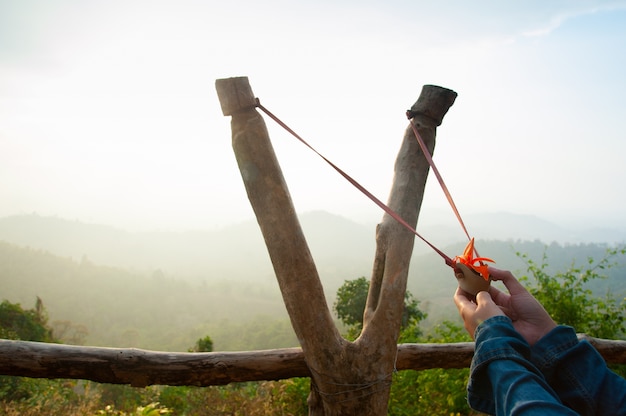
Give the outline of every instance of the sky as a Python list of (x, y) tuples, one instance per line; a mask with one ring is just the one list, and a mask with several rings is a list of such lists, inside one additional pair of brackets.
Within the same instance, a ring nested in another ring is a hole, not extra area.
[[(441, 85), (459, 94), (438, 130), (434, 159), (462, 215), (499, 211), (536, 216), (561, 224), (626, 227), (626, 133), (626, 1), (557, 0), (500, 1), (342, 0), (289, 1), (135, 0), (0, 0), (0, 217), (33, 213), (136, 230), (210, 229), (254, 218), (231, 147), (230, 119), (221, 113), (214, 80), (245, 75), (259, 100), (322, 153), (385, 202), (393, 179), (393, 166), (407, 123), (405, 111), (416, 101), (424, 84)], [(361, 222), (378, 222), (384, 213), (310, 151), (266, 117), (271, 139), (298, 212), (323, 210)], [(433, 176), (427, 184), (419, 225), (456, 220)]]

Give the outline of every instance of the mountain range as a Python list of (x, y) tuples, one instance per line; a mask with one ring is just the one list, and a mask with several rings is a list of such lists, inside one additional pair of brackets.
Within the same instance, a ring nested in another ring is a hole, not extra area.
[[(23, 246), (45, 250), (58, 255), (79, 258), (85, 256), (97, 263), (135, 269), (167, 269), (186, 275), (199, 263), (205, 263), (215, 258), (222, 262), (231, 258), (244, 257), (249, 260), (267, 256), (266, 252), (258, 252), (259, 245), (264, 246), (263, 239), (258, 226), (254, 219), (212, 230), (128, 232), (116, 227), (30, 214), (0, 218), (0, 240)], [(465, 221), (478, 240), (525, 241), (540, 241), (546, 244), (556, 243), (563, 244), (596, 243), (618, 244), (626, 242), (626, 229), (586, 228), (575, 229), (565, 228), (535, 216), (500, 212), (468, 215)], [(366, 225), (323, 211), (300, 213), (299, 218), (312, 252), (325, 259), (342, 258), (349, 261), (367, 254), (370, 258), (375, 245), (375, 224)], [(464, 242), (465, 237), (457, 224), (430, 224), (422, 226), (418, 224), (418, 232), (439, 247)], [(423, 254), (431, 250), (428, 246), (416, 240), (416, 253)]]
[[(87, 342), (103, 345), (129, 345), (147, 348), (183, 348), (197, 337), (208, 333), (220, 340), (220, 348), (243, 348), (251, 343), (241, 341), (241, 322), (256, 329), (261, 321), (270, 325), (276, 318), (282, 326), (288, 319), (265, 245), (257, 223), (252, 220), (214, 230), (178, 232), (129, 232), (113, 227), (38, 215), (20, 215), (0, 218), (0, 299), (31, 304), (38, 295), (43, 298), (53, 320), (84, 325), (90, 332)], [(561, 240), (576, 234), (537, 218), (499, 214), (465, 219), (482, 237), (476, 241), (481, 254), (495, 259), (498, 267), (512, 270), (518, 277), (526, 272), (527, 266), (519, 253), (540, 264), (546, 256), (550, 271), (560, 271), (575, 264), (586, 264), (589, 258), (601, 259), (610, 243), (579, 242), (595, 234), (577, 234), (573, 240)], [(375, 248), (375, 224), (365, 225), (325, 212), (318, 211), (301, 214), (300, 220), (323, 285), (329, 305), (333, 304), (337, 289), (347, 280), (370, 276)], [(408, 281), (408, 288), (434, 323), (446, 319), (459, 319), (451, 298), (457, 284), (452, 273), (439, 256), (418, 240), (415, 245)], [(456, 226), (418, 227), (419, 231), (450, 256), (462, 253), (466, 243)], [(603, 293), (609, 288), (614, 294), (626, 293), (625, 262), (622, 258), (596, 289)], [(287, 346), (284, 335), (291, 336), (288, 328), (277, 332), (275, 345), (268, 342), (266, 333), (259, 337), (258, 347)], [(128, 334), (133, 335), (138, 341), (129, 344)], [(626, 239), (615, 231), (616, 238)]]
[[(147, 273), (158, 272), (175, 278), (213, 281), (225, 278), (236, 280), (274, 281), (273, 269), (258, 224), (251, 220), (217, 229), (175, 232), (130, 232), (113, 227), (32, 214), (0, 218), (0, 240), (20, 246), (46, 251), (59, 256)], [(478, 250), (483, 256), (494, 257), (497, 253), (500, 267), (512, 269), (524, 266), (514, 253), (528, 242), (536, 243), (529, 250), (536, 252), (536, 248), (555, 244), (569, 246), (579, 244), (613, 244), (626, 242), (626, 230), (583, 229), (569, 230), (534, 216), (505, 213), (493, 213), (468, 216), (465, 221), (476, 234), (478, 247), (489, 245), (494, 252), (490, 254), (485, 248)], [(366, 225), (323, 211), (313, 211), (299, 215), (301, 225), (322, 279), (332, 292), (344, 281), (370, 274), (375, 246), (375, 224)], [(421, 227), (418, 223), (418, 232), (452, 257), (462, 252), (465, 238), (457, 225), (429, 225)], [(426, 243), (416, 240), (413, 264), (432, 264), (429, 273), (450, 273)]]

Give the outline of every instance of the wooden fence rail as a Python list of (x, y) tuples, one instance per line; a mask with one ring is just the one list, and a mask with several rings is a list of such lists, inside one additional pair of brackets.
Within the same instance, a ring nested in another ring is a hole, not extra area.
[[(300, 348), (291, 348), (255, 351), (233, 352), (187, 353), (160, 352), (131, 348), (88, 347), (23, 341), (0, 340), (0, 375), (45, 378), (81, 379), (104, 383), (127, 384), (138, 387), (153, 385), (192, 386), (222, 385), (237, 382), (286, 379), (294, 377), (309, 377), (310, 373)], [(420, 370), (436, 368), (464, 368), (470, 365), (475, 344), (467, 342), (442, 344), (399, 344), (396, 366), (397, 370)], [(586, 339), (597, 349), (607, 362), (613, 364), (626, 364), (626, 341), (605, 340), (579, 335), (580, 339)]]

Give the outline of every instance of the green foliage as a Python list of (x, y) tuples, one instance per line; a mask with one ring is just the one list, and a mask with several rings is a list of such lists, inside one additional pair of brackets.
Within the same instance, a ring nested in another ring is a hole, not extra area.
[(26, 310), (21, 307), (19, 303), (11, 303), (5, 300), (0, 304), (0, 338), (12, 339), (28, 341), (49, 342), (53, 342), (52, 331), (47, 326), (48, 317), (42, 302), (38, 297), (35, 308)]
[(26, 398), (10, 401), (0, 400), (0, 415), (13, 416), (67, 415), (91, 415), (95, 413), (98, 403), (94, 400), (95, 396), (88, 388), (84, 389), (83, 394), (76, 393), (82, 386), (84, 382), (72, 380), (56, 380), (32, 379), (20, 378), (27, 383), (32, 383), (31, 393), (35, 393)]
[(177, 414), (187, 414), (189, 410), (194, 404), (193, 400), (190, 400), (192, 393), (199, 389), (194, 387), (180, 386), (163, 386), (160, 391), (159, 398), (159, 402), (164, 406), (175, 410)]
[(172, 414), (170, 409), (162, 406), (158, 403), (151, 403), (145, 406), (138, 406), (135, 410), (130, 412), (120, 411), (116, 410), (113, 405), (107, 405), (104, 410), (99, 410), (95, 415), (110, 416), (152, 416), (167, 415)]
[(565, 271), (557, 272), (552, 275), (547, 272), (548, 265), (547, 256), (544, 252), (540, 263), (535, 262), (525, 254), (516, 253), (526, 264), (530, 276), (521, 276), (520, 281), (527, 284), (529, 292), (543, 305), (557, 323), (574, 327), (577, 331), (596, 337), (610, 339), (617, 339), (624, 336), (626, 328), (624, 318), (626, 310), (626, 303), (623, 298), (619, 303), (609, 289), (604, 296), (598, 296), (590, 289), (590, 285), (594, 280), (605, 279), (605, 275), (600, 273), (616, 265), (616, 257), (626, 255), (626, 247), (607, 248), (604, 256), (598, 262), (591, 257), (587, 257), (586, 262), (579, 266), (573, 263)]
[[(388, 414), (396, 416), (421, 415), (469, 415), (473, 414), (466, 401), (466, 385), (469, 374), (469, 369), (431, 369), (421, 371), (405, 370), (395, 374), (391, 390)], [(401, 338), (403, 342), (449, 343), (471, 341), (470, 337), (462, 326), (445, 320), (442, 324), (436, 326), (431, 334), (421, 337), (411, 337), (411, 331), (403, 331)]]
[(353, 280), (346, 280), (342, 286), (337, 291), (336, 300), (333, 306), (337, 316), (346, 326), (352, 327), (355, 326), (362, 330), (363, 322), (363, 313), (365, 309), (369, 287), (369, 282), (364, 276)]
[(282, 411), (282, 414), (289, 415), (308, 415), (308, 409), (307, 400), (311, 389), (310, 382), (310, 378), (293, 378), (291, 379), (278, 382), (277, 398), (276, 402)]
[(159, 398), (161, 404), (172, 410), (173, 414), (182, 415), (207, 416), (227, 415), (288, 415), (292, 416), (309, 414), (306, 401), (310, 387), (310, 380), (306, 378), (294, 378), (289, 380), (259, 382), (235, 383), (225, 386), (216, 386), (203, 388), (195, 387), (164, 387), (161, 391)]
[(209, 335), (204, 337), (197, 340), (195, 345), (187, 351), (192, 352), (212, 352), (213, 350), (213, 342)]
[(145, 388), (132, 387), (127, 385), (111, 384), (98, 384), (98, 389), (99, 399), (102, 404), (110, 405), (112, 410), (128, 413), (135, 411), (137, 407), (145, 403), (155, 403), (159, 401), (159, 390), (153, 387)]
[[(346, 280), (342, 286), (338, 288), (335, 302), (333, 306), (338, 318), (349, 328), (348, 333), (348, 338), (353, 338), (363, 329), (363, 316), (367, 300), (370, 283), (364, 276), (353, 280)], [(421, 321), (426, 318), (426, 314), (419, 309), (419, 301), (415, 299), (409, 291), (405, 292), (405, 307), (403, 313), (401, 325), (402, 329), (412, 328), (413, 331), (419, 331), (417, 324)]]
[[(46, 342), (53, 342), (52, 331), (47, 325), (48, 317), (41, 299), (38, 297), (34, 309), (23, 309), (20, 304), (9, 302), (5, 300), (0, 304), (0, 338), (29, 341)], [(44, 398), (59, 385), (58, 381), (41, 380), (22, 377), (0, 376), (0, 400), (17, 400), (28, 401), (35, 397)]]
[(23, 377), (0, 376), (0, 401), (28, 403), (31, 406), (58, 406), (58, 399), (65, 400), (72, 400), (75, 396), (72, 387), (76, 385), (76, 381), (72, 380), (57, 380), (39, 379)]

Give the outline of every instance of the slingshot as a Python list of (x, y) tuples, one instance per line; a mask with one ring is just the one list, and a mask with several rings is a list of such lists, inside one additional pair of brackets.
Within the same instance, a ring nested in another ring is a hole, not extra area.
[(389, 215), (423, 241), (444, 259), (445, 263), (453, 269), (461, 289), (473, 295), (489, 288), (490, 282), (488, 267), (484, 262), (495, 262), (487, 257), (480, 257), (474, 246), (474, 239), (469, 234), (448, 189), (443, 180), (437, 168), (427, 147), (418, 131), (413, 119), (416, 114), (409, 110), (406, 114), (421, 150), (433, 171), (465, 234), (469, 241), (462, 255), (451, 258), (422, 236), (398, 214), (376, 197), (350, 176), (320, 153), (276, 116), (261, 104), (257, 97), (254, 105), (320, 157), (348, 181)]

